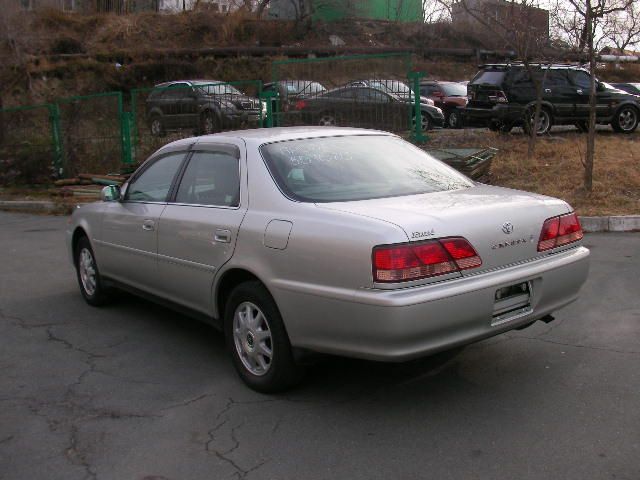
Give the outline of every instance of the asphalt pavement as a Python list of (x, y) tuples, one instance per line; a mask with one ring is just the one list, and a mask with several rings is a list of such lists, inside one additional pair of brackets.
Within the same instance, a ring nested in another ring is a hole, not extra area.
[(111, 479), (117, 480), (318, 479), (485, 479), (640, 480), (640, 233), (588, 234), (585, 242), (592, 250), (591, 273), (579, 301), (556, 313), (556, 321), (548, 325), (538, 322), (532, 327), (471, 345), (454, 357), (446, 355), (407, 364), (393, 365), (326, 357), (310, 368), (304, 384), (285, 395), (268, 396), (252, 392), (240, 382), (225, 352), (222, 337), (215, 329), (135, 297), (124, 295), (114, 305), (96, 310), (82, 301), (64, 243), (65, 217), (0, 213), (0, 478), (4, 480)]

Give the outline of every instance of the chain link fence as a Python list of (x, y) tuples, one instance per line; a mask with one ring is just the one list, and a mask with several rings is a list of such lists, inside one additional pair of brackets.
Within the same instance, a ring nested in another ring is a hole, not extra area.
[(77, 96), (61, 99), (57, 102), (60, 118), (62, 151), (63, 149), (63, 176), (72, 177), (84, 172), (118, 172), (126, 153), (123, 147), (123, 97), (121, 92), (107, 92), (99, 94), (84, 96)]

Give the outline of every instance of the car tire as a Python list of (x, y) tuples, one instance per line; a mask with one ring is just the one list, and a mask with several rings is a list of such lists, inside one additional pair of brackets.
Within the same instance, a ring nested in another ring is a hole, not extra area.
[(614, 131), (621, 133), (629, 134), (635, 131), (639, 122), (639, 113), (638, 109), (630, 105), (624, 105), (615, 112), (611, 124)]
[(318, 125), (320, 126), (324, 126), (333, 127), (337, 125), (336, 121), (336, 117), (333, 114), (325, 112), (326, 113), (321, 113), (318, 118)]
[[(549, 133), (553, 124), (553, 120), (550, 111), (546, 108), (541, 108), (538, 121), (539, 121), (538, 127), (536, 133), (538, 135), (543, 135)], [(525, 132), (529, 135), (531, 131), (531, 127), (533, 122), (533, 118), (535, 114), (535, 109), (530, 109), (525, 112), (525, 115), (523, 121), (523, 128)]]
[[(425, 132), (432, 129), (433, 127), (433, 123), (429, 114), (425, 112), (421, 112), (421, 132)], [(415, 114), (412, 118), (412, 130), (415, 130)]]
[(102, 279), (100, 275), (99, 270), (92, 247), (87, 237), (84, 236), (79, 239), (74, 252), (74, 261), (76, 268), (77, 278), (82, 296), (89, 305), (96, 306), (101, 306), (109, 303), (111, 298), (109, 289), (105, 287)]
[(262, 283), (258, 281), (244, 282), (233, 289), (226, 303), (224, 318), (224, 330), (226, 342), (235, 367), (241, 378), (251, 389), (264, 393), (273, 393), (283, 391), (295, 385), (301, 378), (302, 371), (295, 361), (287, 333), (276, 303)]
[(164, 125), (160, 116), (159, 115), (155, 115), (150, 118), (149, 124), (149, 128), (151, 135), (157, 137), (161, 137), (166, 135), (166, 131)]
[(204, 111), (201, 116), (199, 133), (203, 135), (207, 135), (215, 133), (220, 130), (216, 116), (213, 112), (209, 111)]
[(453, 110), (449, 111), (446, 117), (446, 126), (453, 129), (457, 129), (462, 128), (461, 116), (460, 115), (456, 110)]

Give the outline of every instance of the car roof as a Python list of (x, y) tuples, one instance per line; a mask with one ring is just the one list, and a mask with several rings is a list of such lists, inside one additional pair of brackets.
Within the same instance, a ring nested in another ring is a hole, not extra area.
[(221, 143), (227, 142), (231, 140), (241, 140), (254, 145), (299, 139), (342, 136), (367, 136), (372, 135), (396, 136), (391, 133), (377, 130), (345, 127), (324, 127), (303, 126), (299, 127), (289, 127), (259, 128), (224, 132), (196, 137), (192, 137), (178, 140), (170, 143), (166, 145), (159, 150), (187, 147), (194, 144)]
[[(564, 69), (585, 70), (583, 66), (578, 65), (566, 64), (560, 64), (538, 63), (529, 63), (530, 66), (540, 67), (554, 69)], [(521, 63), (517, 62), (519, 63), (485, 64), (480, 65), (477, 67), (481, 69), (488, 68), (495, 68), (504, 69), (516, 67), (521, 68), (525, 67), (525, 63)]]

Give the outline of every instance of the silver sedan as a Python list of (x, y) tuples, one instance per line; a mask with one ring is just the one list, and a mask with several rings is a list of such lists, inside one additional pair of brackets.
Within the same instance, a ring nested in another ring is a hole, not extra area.
[(223, 329), (231, 356), (242, 379), (253, 389), (270, 393), (290, 387), (301, 377), (296, 352), (313, 351), (385, 361), (403, 361), (467, 344), (542, 320), (549, 321), (551, 313), (575, 300), (587, 276), (589, 251), (581, 245), (583, 235), (577, 216), (566, 202), (541, 195), (478, 184), (396, 136), (379, 131), (304, 127), (247, 130), (186, 139), (168, 144), (149, 158), (122, 187), (105, 187), (101, 201), (76, 209), (69, 223), (68, 246), (83, 297), (92, 305), (104, 305), (114, 288), (124, 288), (205, 319)]

